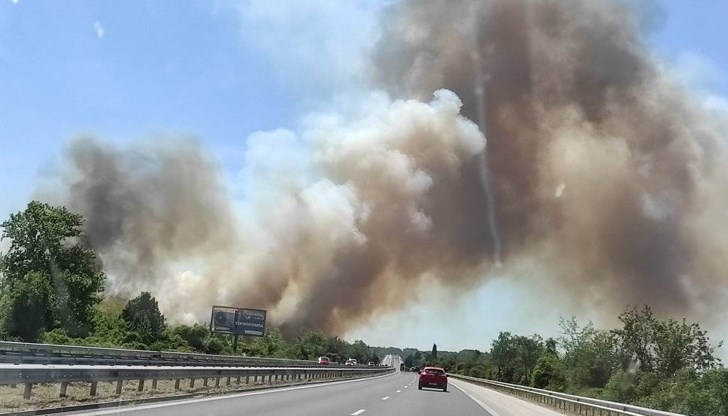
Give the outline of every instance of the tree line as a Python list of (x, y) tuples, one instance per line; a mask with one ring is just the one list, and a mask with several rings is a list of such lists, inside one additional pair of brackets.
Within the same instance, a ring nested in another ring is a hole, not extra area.
[[(223, 334), (212, 334), (207, 324), (182, 325), (170, 323), (161, 312), (155, 298), (147, 291), (131, 299), (102, 296), (106, 277), (96, 254), (88, 245), (82, 231), (84, 217), (61, 206), (54, 206), (34, 201), (23, 211), (13, 214), (0, 225), (3, 230), (1, 238), (10, 240), (8, 252), (0, 254), (0, 339), (30, 342), (219, 354), (233, 354), (232, 336)], [(253, 339), (241, 339), (237, 353), (243, 355), (311, 360), (323, 355), (339, 362), (352, 357), (361, 363), (379, 362), (379, 358), (373, 349), (359, 339), (353, 343), (313, 330), (302, 330), (298, 334), (285, 338), (278, 328), (268, 328), (264, 336)]]
[(658, 320), (649, 306), (640, 308), (628, 307), (619, 316), (620, 327), (608, 330), (597, 329), (590, 323), (582, 325), (574, 318), (560, 320), (561, 335), (556, 338), (544, 338), (537, 334), (526, 336), (501, 331), (487, 351), (469, 350), (454, 352), (437, 351), (436, 345), (431, 352), (409, 351), (404, 360), (406, 366), (420, 368), (426, 365), (437, 365), (445, 368), (448, 372), (625, 403), (656, 409), (692, 415), (728, 416), (728, 372), (714, 352), (722, 343), (712, 345), (707, 333), (696, 323), (672, 319)]

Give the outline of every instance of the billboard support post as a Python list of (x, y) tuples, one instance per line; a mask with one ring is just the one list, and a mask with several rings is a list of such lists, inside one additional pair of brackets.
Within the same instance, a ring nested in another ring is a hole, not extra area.
[(238, 344), (239, 334), (234, 334), (233, 337), (233, 351), (236, 355), (237, 352), (237, 350)]

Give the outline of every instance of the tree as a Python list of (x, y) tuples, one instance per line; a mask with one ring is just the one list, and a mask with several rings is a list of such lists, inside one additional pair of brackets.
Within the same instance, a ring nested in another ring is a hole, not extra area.
[(142, 292), (139, 296), (128, 301), (122, 312), (122, 318), (131, 330), (137, 332), (145, 343), (148, 344), (161, 339), (165, 326), (165, 321), (164, 317), (160, 311), (156, 299), (148, 292)]
[(432, 359), (437, 360), (438, 356), (437, 351), (437, 345), (435, 344), (433, 344), (431, 352), (431, 355)]
[(85, 239), (82, 233), (83, 219), (81, 215), (71, 212), (65, 208), (32, 201), (23, 212), (11, 214), (10, 219), (0, 224), (3, 229), (1, 239), (9, 239), (11, 243), (8, 252), (2, 256), (0, 263), (0, 291), (2, 295), (2, 332), (7, 336), (27, 341), (38, 340), (43, 331), (61, 327), (71, 336), (86, 336), (91, 329), (94, 315), (93, 308), (100, 300), (105, 278), (95, 253), (84, 244)]
[(536, 364), (532, 374), (531, 383), (532, 386), (538, 388), (544, 388), (556, 391), (564, 391), (566, 388), (566, 384), (565, 369), (563, 363), (558, 356), (550, 353), (546, 353), (540, 357)]
[(319, 331), (308, 331), (297, 337), (295, 344), (300, 353), (300, 358), (307, 360), (311, 360), (324, 355), (326, 352), (328, 341), (325, 335)]
[(493, 363), (497, 368), (497, 378), (501, 381), (527, 384), (531, 382), (531, 374), (536, 364), (544, 349), (542, 340), (540, 336), (536, 335), (529, 337), (513, 335), (509, 332), (500, 332), (498, 338), (493, 341), (490, 354), (491, 359)]
[(591, 322), (581, 327), (574, 317), (567, 321), (561, 318), (560, 325), (562, 331), (561, 344), (564, 350), (563, 360), (566, 366), (567, 377), (570, 385), (577, 388), (584, 387), (602, 388), (606, 385), (614, 371), (620, 365), (616, 350), (614, 338), (611, 332), (594, 329)]
[(618, 345), (623, 368), (637, 364), (640, 370), (646, 373), (656, 372), (660, 377), (670, 377), (680, 370), (685, 368), (703, 372), (715, 367), (721, 362), (714, 354), (715, 348), (720, 347), (723, 343), (718, 343), (717, 347), (712, 346), (706, 332), (696, 323), (688, 324), (685, 319), (681, 322), (670, 319), (662, 321), (655, 318), (649, 306), (644, 306), (640, 311), (635, 308), (628, 308), (618, 317), (624, 327), (612, 331)]
[(35, 341), (40, 339), (43, 333), (53, 327), (54, 319), (54, 310), (48, 306), (52, 303), (53, 295), (52, 290), (48, 284), (46, 275), (36, 272), (28, 272), (23, 279), (14, 282), (3, 287), (2, 318), (3, 333), (7, 336), (26, 341)]
[(353, 358), (357, 360), (358, 363), (366, 363), (369, 355), (369, 347), (361, 340), (357, 340), (349, 347), (349, 358)]

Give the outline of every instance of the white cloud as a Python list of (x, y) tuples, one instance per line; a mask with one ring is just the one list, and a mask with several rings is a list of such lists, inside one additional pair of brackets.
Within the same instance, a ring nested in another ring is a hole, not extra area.
[(96, 33), (98, 39), (103, 39), (105, 34), (105, 32), (104, 28), (100, 22), (99, 21), (95, 21), (93, 26)]
[(11, 0), (13, 4), (19, 4), (19, 1), (21, 0)]

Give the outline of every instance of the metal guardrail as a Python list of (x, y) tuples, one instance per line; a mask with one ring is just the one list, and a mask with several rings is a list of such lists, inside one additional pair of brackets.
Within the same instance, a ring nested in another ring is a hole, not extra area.
[[(316, 361), (219, 355), (210, 355), (206, 354), (139, 350), (63, 345), (14, 342), (0, 341), (0, 363), (25, 364), (61, 364), (118, 365), (182, 366), (262, 366), (273, 367), (277, 366), (294, 367), (321, 367)], [(329, 365), (336, 368), (343, 367), (342, 365)]]
[(651, 409), (630, 405), (551, 391), (490, 380), (477, 378), (455, 374), (449, 374), (450, 377), (478, 384), (528, 400), (553, 407), (562, 411), (580, 415), (603, 416), (685, 416), (685, 415)]
[(69, 382), (90, 382), (89, 394), (94, 397), (97, 392), (97, 383), (101, 381), (116, 382), (116, 394), (121, 395), (123, 382), (129, 380), (138, 380), (138, 391), (143, 391), (147, 380), (151, 380), (151, 388), (156, 389), (158, 380), (175, 380), (174, 390), (179, 390), (181, 380), (188, 379), (190, 387), (194, 387), (195, 381), (202, 379), (205, 387), (210, 379), (215, 379), (215, 386), (219, 386), (221, 378), (225, 378), (228, 386), (233, 378), (240, 384), (244, 378), (247, 385), (252, 377), (254, 383), (261, 382), (271, 384), (280, 381), (307, 381), (317, 379), (328, 379), (348, 377), (369, 376), (388, 373), (394, 370), (390, 367), (346, 367), (338, 368), (321, 366), (317, 367), (191, 367), (172, 366), (168, 367), (132, 366), (76, 365), (41, 365), (33, 364), (11, 365), (0, 365), (0, 385), (24, 384), (23, 398), (30, 399), (34, 383), (60, 383), (60, 397), (65, 397)]

